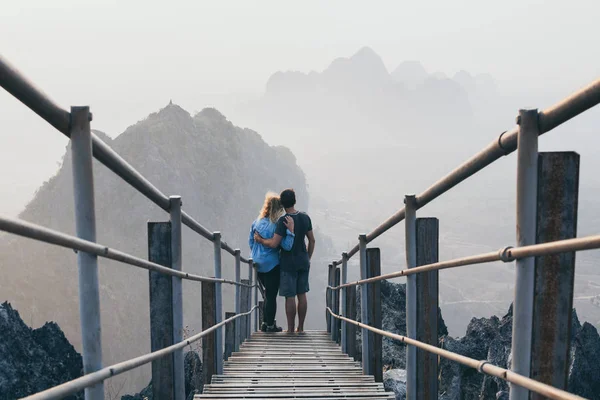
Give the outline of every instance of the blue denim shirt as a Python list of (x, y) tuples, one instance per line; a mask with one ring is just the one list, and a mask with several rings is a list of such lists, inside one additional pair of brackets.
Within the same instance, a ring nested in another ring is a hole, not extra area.
[[(251, 256), (253, 260), (257, 265), (257, 271), (263, 273), (269, 272), (276, 266), (279, 264), (279, 248), (271, 248), (255, 242), (254, 239), (254, 231), (258, 232), (260, 236), (266, 239), (269, 239), (273, 237), (277, 226), (277, 224), (272, 222), (267, 218), (261, 218), (253, 221), (249, 236), (249, 246), (251, 250)], [(280, 247), (288, 251), (291, 249), (294, 241), (294, 236), (288, 229), (286, 232), (286, 236), (281, 239)]]

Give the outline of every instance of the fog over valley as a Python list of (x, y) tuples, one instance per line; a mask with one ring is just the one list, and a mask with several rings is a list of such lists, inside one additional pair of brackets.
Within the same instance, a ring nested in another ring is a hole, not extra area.
[[(259, 213), (266, 192), (295, 188), (299, 209), (311, 215), (317, 246), (311, 268), (307, 329), (323, 329), (327, 265), (358, 244), (358, 234), (370, 232), (404, 206), (404, 195), (420, 193), (514, 126), (520, 108), (548, 108), (600, 76), (600, 54), (597, 50), (599, 4), (593, 1), (543, 2), (509, 0), (498, 5), (468, 0), (422, 4), (386, 2), (370, 5), (356, 1), (308, 2), (286, 7), (279, 2), (197, 2), (182, 0), (169, 5), (135, 0), (126, 4), (96, 0), (84, 3), (59, 0), (51, 8), (41, 1), (29, 0), (4, 6), (0, 12), (1, 55), (65, 109), (72, 105), (90, 105), (93, 131), (166, 195), (182, 195), (183, 209), (212, 231), (221, 231), (226, 242), (247, 257), (250, 226)], [(67, 139), (3, 89), (0, 93), (0, 213), (71, 234), (75, 234), (70, 144)], [(516, 246), (516, 156), (516, 152), (500, 159), (419, 210), (417, 217), (438, 217), (440, 261)], [(8, 301), (28, 326), (36, 328), (55, 320), (77, 351), (81, 352), (77, 263), (72, 251), (0, 232), (0, 304)], [(105, 366), (148, 351), (149, 319), (148, 272), (102, 259), (99, 264)], [(514, 295), (515, 264), (499, 262), (444, 270), (439, 272), (439, 304), (448, 336), (463, 337), (473, 318), (506, 317)], [(168, 215), (98, 162), (94, 161), (98, 242), (147, 259), (147, 221), (167, 221)], [(575, 151), (581, 156), (577, 237), (600, 233), (600, 108), (596, 107), (540, 137), (539, 151)], [(600, 250), (577, 252), (574, 306), (579, 321), (600, 328)], [(183, 271), (208, 276), (213, 274), (213, 245), (186, 228), (183, 232)], [(381, 248), (382, 274), (406, 268), (403, 221), (368, 245)], [(184, 282), (184, 319), (190, 334), (201, 331), (200, 293), (195, 282)], [(123, 391), (134, 393), (149, 382), (150, 365), (124, 375)], [(233, 280), (234, 258), (223, 252), (223, 276)], [(348, 280), (360, 279), (358, 253), (349, 262)], [(233, 289), (224, 287), (224, 311), (233, 311)], [(281, 326), (286, 322), (282, 300), (276, 317)], [(404, 289), (388, 286), (390, 294)]]

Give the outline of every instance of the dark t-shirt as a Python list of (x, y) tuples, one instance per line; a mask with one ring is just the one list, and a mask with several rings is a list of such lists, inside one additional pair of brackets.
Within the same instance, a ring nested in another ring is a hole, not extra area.
[(310, 218), (305, 212), (297, 212), (293, 214), (287, 214), (279, 219), (275, 233), (285, 238), (287, 228), (284, 223), (286, 215), (294, 219), (294, 233), (295, 235), (294, 242), (290, 251), (281, 249), (280, 256), (280, 267), (282, 271), (292, 271), (305, 270), (309, 268), (310, 262), (306, 245), (305, 238), (308, 232), (312, 230), (312, 223)]

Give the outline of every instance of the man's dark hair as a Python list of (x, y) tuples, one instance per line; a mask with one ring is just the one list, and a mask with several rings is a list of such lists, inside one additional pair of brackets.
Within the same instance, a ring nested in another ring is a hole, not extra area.
[(284, 208), (289, 208), (293, 207), (296, 203), (296, 198), (295, 193), (293, 189), (286, 189), (281, 192), (280, 197), (281, 204), (282, 204)]

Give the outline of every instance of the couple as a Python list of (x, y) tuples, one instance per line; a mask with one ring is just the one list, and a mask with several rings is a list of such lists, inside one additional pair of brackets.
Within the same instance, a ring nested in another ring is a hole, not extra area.
[[(281, 297), (285, 297), (285, 305), (288, 327), (287, 332), (295, 332), (296, 302), (296, 296), (298, 300), (297, 310), (298, 318), (298, 325), (297, 332), (303, 332), (307, 308), (306, 294), (309, 290), (309, 278), (310, 260), (314, 251), (315, 243), (310, 216), (305, 213), (297, 211), (294, 207), (296, 203), (296, 197), (293, 189), (286, 189), (278, 196), (273, 193), (267, 193), (263, 207), (257, 219), (253, 222), (249, 237), (249, 244), (253, 260), (257, 267), (258, 277), (265, 289), (264, 322), (261, 328), (262, 332), (281, 332), (283, 328), (277, 327), (275, 318), (277, 306), (276, 301), (278, 291)], [(308, 247), (304, 239), (308, 238)]]

